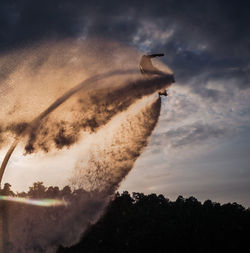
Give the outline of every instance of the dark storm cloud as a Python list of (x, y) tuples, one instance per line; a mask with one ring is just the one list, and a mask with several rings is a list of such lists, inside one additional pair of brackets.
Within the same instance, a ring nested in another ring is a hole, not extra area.
[(75, 2), (75, 4), (68, 3), (68, 1), (26, 1), (1, 1), (0, 6), (0, 14), (1, 20), (0, 24), (1, 48), (3, 49), (10, 48), (14, 46), (22, 46), (35, 40), (46, 39), (51, 36), (57, 38), (61, 38), (74, 35), (79, 29), (80, 21), (81, 17), (77, 7), (82, 4)]
[[(14, 47), (27, 45), (33, 42), (52, 38), (57, 39), (72, 37), (98, 36), (106, 38), (117, 39), (123, 42), (140, 48), (142, 44), (147, 51), (167, 51), (168, 55), (166, 61), (174, 70), (178, 81), (184, 83), (196, 76), (205, 81), (211, 78), (221, 77), (228, 78), (237, 78), (236, 84), (241, 88), (249, 87), (249, 59), (250, 37), (249, 31), (250, 17), (248, 12), (249, 4), (245, 2), (227, 1), (200, 1), (196, 0), (188, 1), (159, 0), (155, 1), (133, 1), (133, 5), (126, 1), (93, 1), (89, 2), (77, 0), (73, 1), (59, 0), (52, 1), (46, 0), (33, 1), (29, 0), (11, 1), (3, 0), (0, 4), (0, 50), (12, 49)], [(165, 39), (161, 34), (171, 30), (173, 34)], [(154, 28), (150, 30), (147, 24), (155, 24)], [(145, 48), (145, 43), (150, 41), (150, 45)], [(152, 33), (158, 32), (154, 37)]]

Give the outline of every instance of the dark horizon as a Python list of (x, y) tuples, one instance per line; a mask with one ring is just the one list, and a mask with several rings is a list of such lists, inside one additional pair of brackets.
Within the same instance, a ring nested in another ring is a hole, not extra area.
[[(226, 248), (244, 249), (248, 240), (250, 220), (250, 210), (236, 203), (221, 204), (207, 199), (202, 203), (193, 196), (186, 198), (179, 196), (175, 201), (171, 201), (162, 195), (137, 193), (133, 191), (132, 195), (126, 191), (122, 193), (117, 192), (110, 200), (103, 214), (97, 219), (92, 219), (83, 225), (87, 228), (79, 236), (80, 241), (74, 240), (74, 243), (65, 244), (60, 238), (63, 234), (71, 233), (72, 229), (70, 224), (64, 225), (65, 221), (63, 217), (67, 217), (76, 206), (82, 210), (78, 216), (78, 220), (82, 218), (90, 211), (95, 213), (96, 208), (102, 206), (98, 194), (102, 197), (102, 193), (88, 192), (81, 189), (72, 190), (69, 185), (61, 189), (55, 186), (45, 187), (42, 182), (34, 182), (27, 192), (14, 194), (10, 184), (6, 183), (0, 191), (0, 231), (4, 232), (3, 239), (5, 252), (10, 252), (18, 246), (24, 244), (27, 249), (34, 251), (38, 248), (46, 250), (53, 246), (57, 252), (104, 252), (108, 248), (113, 252), (131, 251), (135, 247), (141, 250), (145, 250), (150, 247), (154, 247), (157, 252), (161, 252), (167, 247), (163, 242), (168, 243), (168, 248), (179, 251), (184, 249), (199, 252), (206, 245), (206, 252)], [(55, 206), (40, 206), (28, 204), (17, 198), (17, 201), (3, 201), (3, 196), (21, 197), (27, 199), (41, 200), (43, 199), (58, 200), (62, 199), (68, 203), (67, 205)], [(79, 205), (84, 198), (88, 200), (88, 208)], [(62, 223), (58, 232), (54, 226), (58, 219)], [(35, 243), (30, 242), (30, 228), (35, 239)], [(19, 234), (16, 224), (21, 224), (20, 232), (25, 234)], [(44, 225), (47, 230), (48, 235), (43, 233)], [(22, 236), (22, 244), (17, 239)], [(43, 241), (46, 237), (48, 244)], [(188, 246), (183, 242), (189, 241)], [(53, 239), (50, 243), (49, 238)]]

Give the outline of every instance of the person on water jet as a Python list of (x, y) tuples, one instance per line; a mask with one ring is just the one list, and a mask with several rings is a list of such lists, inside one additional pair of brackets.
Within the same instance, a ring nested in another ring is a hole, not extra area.
[[(157, 57), (161, 57), (165, 55), (162, 53), (158, 54), (142, 55), (139, 65), (140, 70), (143, 76), (144, 75), (147, 79), (147, 77), (151, 77), (155, 75), (158, 76), (164, 75), (167, 74), (163, 72), (158, 69), (154, 66), (153, 65), (151, 59)], [(164, 95), (164, 96), (168, 96), (168, 94), (166, 90), (164, 89), (158, 92), (159, 96)], [(173, 75), (173, 79), (172, 82), (175, 82), (174, 77)]]

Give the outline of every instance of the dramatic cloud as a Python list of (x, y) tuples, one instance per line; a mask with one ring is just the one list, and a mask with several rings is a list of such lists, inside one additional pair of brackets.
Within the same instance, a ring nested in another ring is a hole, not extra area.
[[(250, 41), (249, 26), (250, 20), (248, 2), (223, 1), (175, 1), (169, 0), (147, 1), (134, 1), (132, 5), (126, 1), (93, 1), (87, 3), (79, 0), (70, 2), (65, 0), (52, 1), (9, 1), (5, 0), (0, 2), (0, 81), (1, 105), (9, 105), (0, 107), (0, 146), (5, 146), (12, 137), (23, 132), (29, 122), (67, 91), (91, 76), (116, 69), (137, 68), (140, 55), (137, 50), (145, 52), (166, 52), (163, 62), (173, 68), (177, 83), (169, 92), (170, 95), (164, 103), (159, 126), (148, 151), (145, 167), (156, 166), (163, 174), (163, 166), (177, 168), (177, 160), (194, 159), (193, 150), (202, 155), (221, 143), (229, 140), (249, 127), (250, 109), (249, 99), (250, 71), (249, 55)], [(131, 101), (125, 97), (120, 107), (115, 107), (118, 102), (112, 95), (113, 90), (105, 91), (100, 88), (97, 95), (75, 96), (76, 104), (70, 99), (47, 118), (43, 120), (42, 127), (37, 128), (38, 138), (26, 138), (26, 151), (48, 150), (52, 147), (62, 148), (71, 145), (83, 137), (75, 134), (80, 128), (93, 133), (97, 130), (119, 111), (127, 108)], [(86, 50), (74, 51), (70, 43), (80, 41), (88, 41), (95, 36), (98, 43), (89, 42)], [(126, 87), (125, 82), (110, 78), (106, 83)], [(116, 44), (109, 44), (110, 40), (118, 41), (127, 46), (121, 47)], [(75, 54), (81, 55), (87, 53), (86, 57), (71, 57)], [(73, 117), (76, 121), (74, 125), (68, 124)], [(134, 51), (124, 49), (129, 45)], [(87, 108), (88, 114), (80, 114)], [(119, 90), (119, 101), (123, 91)], [(98, 114), (98, 120), (92, 113)], [(153, 155), (157, 155), (157, 159), (153, 160)], [(164, 164), (157, 167), (158, 162)], [(37, 89), (31, 89), (33, 84)], [(247, 161), (247, 154), (243, 160)], [(192, 163), (186, 166), (193, 167)]]
[[(222, 138), (226, 139), (233, 135), (241, 132), (243, 128), (249, 125), (250, 103), (249, 101), (250, 91), (237, 89), (234, 94), (230, 89), (225, 89), (226, 84), (222, 83), (210, 83), (210, 85), (204, 87), (203, 92), (207, 94), (200, 95), (201, 90), (197, 91), (193, 88), (185, 88), (181, 86), (176, 86), (171, 88), (168, 103), (164, 104), (163, 110), (160, 122), (160, 126), (152, 141), (152, 145), (159, 146), (159, 150), (164, 145), (167, 153), (169, 153), (171, 149), (182, 148), (188, 153), (194, 146), (200, 147), (204, 144), (218, 141)], [(227, 83), (228, 87), (231, 83)]]
[(197, 0), (191, 2), (181, 1), (176, 2), (171, 0), (165, 1), (160, 0), (156, 2), (148, 1), (134, 1), (132, 5), (124, 1), (122, 3), (115, 1), (104, 2), (100, 1), (93, 1), (89, 4), (82, 1), (64, 1), (36, 1), (36, 5), (31, 1), (1, 1), (0, 7), (1, 17), (0, 30), (1, 50), (12, 49), (17, 46), (22, 47), (35, 41), (51, 39), (80, 38), (85, 38), (89, 36), (99, 36), (103, 38), (112, 38), (148, 51), (158, 50), (163, 51), (167, 50), (168, 56), (167, 62), (174, 68), (179, 81), (184, 81), (205, 72), (207, 78), (228, 76), (230, 78), (234, 76), (240, 80), (235, 84), (244, 87), (249, 87), (249, 54), (250, 38), (248, 25), (250, 21), (248, 13), (249, 6), (247, 2), (237, 3), (233, 1), (211, 1), (203, 3)]

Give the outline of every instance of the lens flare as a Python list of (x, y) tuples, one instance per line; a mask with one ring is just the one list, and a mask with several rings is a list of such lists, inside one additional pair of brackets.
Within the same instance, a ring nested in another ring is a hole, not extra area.
[(15, 202), (32, 205), (39, 206), (47, 207), (56, 206), (67, 206), (68, 204), (69, 203), (64, 200), (56, 199), (32, 199), (20, 197), (16, 197), (6, 196), (0, 195), (0, 200)]

